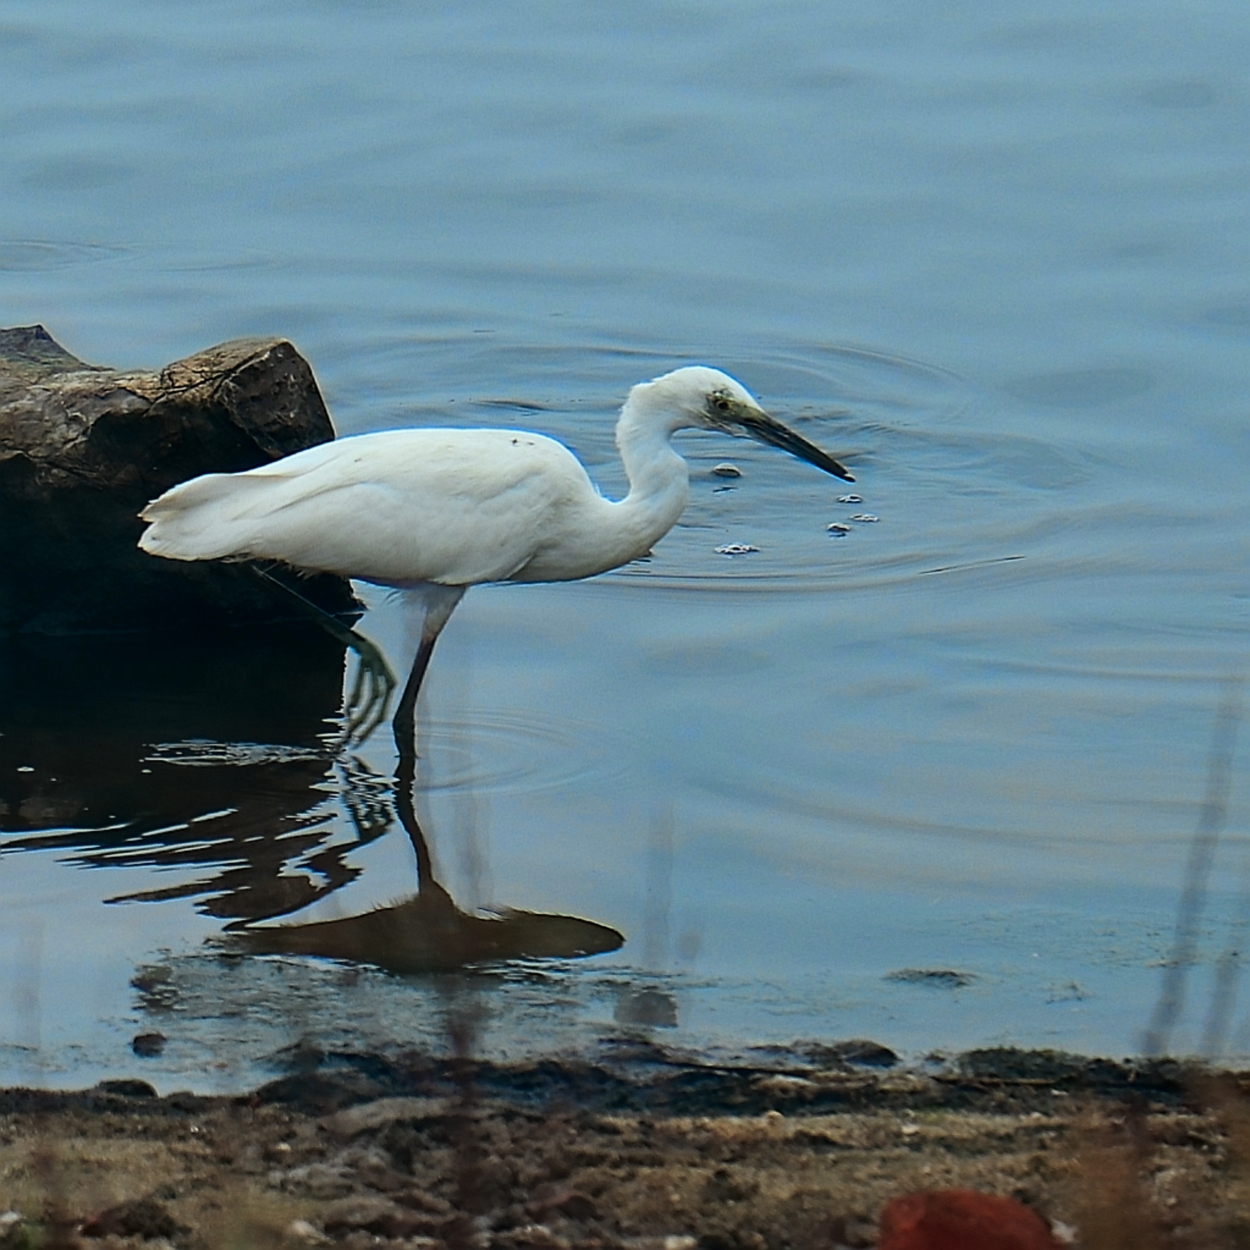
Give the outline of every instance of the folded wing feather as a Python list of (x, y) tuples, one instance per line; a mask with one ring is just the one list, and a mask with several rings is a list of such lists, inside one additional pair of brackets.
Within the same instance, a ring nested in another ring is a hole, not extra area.
[(147, 506), (141, 516), (150, 523), (139, 546), (155, 555), (184, 560), (251, 558), (278, 560), (306, 570), (327, 571), (395, 587), (434, 581), (455, 586), (506, 579), (532, 559), (561, 512), (597, 494), (569, 450), (544, 436), (509, 431), (423, 429), (384, 432), (337, 440), (240, 474), (208, 474), (175, 487)]

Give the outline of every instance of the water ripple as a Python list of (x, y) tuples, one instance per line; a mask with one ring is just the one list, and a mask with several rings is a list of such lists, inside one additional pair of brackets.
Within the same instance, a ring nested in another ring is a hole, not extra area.
[(629, 757), (613, 748), (602, 726), (557, 718), (545, 709), (541, 715), (475, 711), (471, 717), (427, 720), (420, 727), (422, 762), (417, 781), (420, 789), (441, 793), (535, 793), (564, 788), (587, 779), (617, 776), (628, 767)]
[(109, 260), (123, 254), (123, 248), (88, 243), (40, 240), (0, 240), (0, 272), (41, 272)]

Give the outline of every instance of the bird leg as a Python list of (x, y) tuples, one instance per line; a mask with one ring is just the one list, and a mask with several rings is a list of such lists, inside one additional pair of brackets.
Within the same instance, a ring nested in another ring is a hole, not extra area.
[(409, 758), (415, 761), (416, 755), (415, 727), (417, 698), (437, 639), (463, 595), (466, 587), (430, 583), (406, 592), (424, 611), (419, 645), (392, 722), (393, 735), (402, 767)]
[(363, 743), (385, 718), (397, 681), (382, 652), (373, 642), (346, 625), (259, 565), (250, 565), (257, 574), (295, 599), (312, 619), (335, 638), (357, 654), (359, 662), (351, 690), (344, 701), (344, 733), (341, 747), (354, 742)]
[(398, 703), (392, 726), (396, 747), (402, 761), (410, 754), (415, 761), (415, 709), (420, 687), (429, 663), (437, 636), (428, 639), (423, 632), (416, 656)]

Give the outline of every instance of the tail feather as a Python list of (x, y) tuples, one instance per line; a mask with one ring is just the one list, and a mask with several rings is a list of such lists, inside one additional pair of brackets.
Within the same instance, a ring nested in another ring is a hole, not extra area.
[(172, 559), (191, 561), (248, 556), (254, 528), (247, 515), (254, 507), (256, 493), (265, 491), (266, 480), (243, 475), (218, 473), (204, 475), (174, 487), (147, 505), (139, 515), (150, 524), (139, 539), (139, 547), (150, 554)]

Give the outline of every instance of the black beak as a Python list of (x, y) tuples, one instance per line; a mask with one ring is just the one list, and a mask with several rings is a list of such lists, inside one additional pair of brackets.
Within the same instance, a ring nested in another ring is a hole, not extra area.
[(741, 405), (736, 407), (730, 419), (734, 425), (740, 428), (742, 433), (760, 442), (780, 448), (834, 476), (848, 482), (855, 480), (846, 468), (813, 444), (781, 423), (760, 410)]

